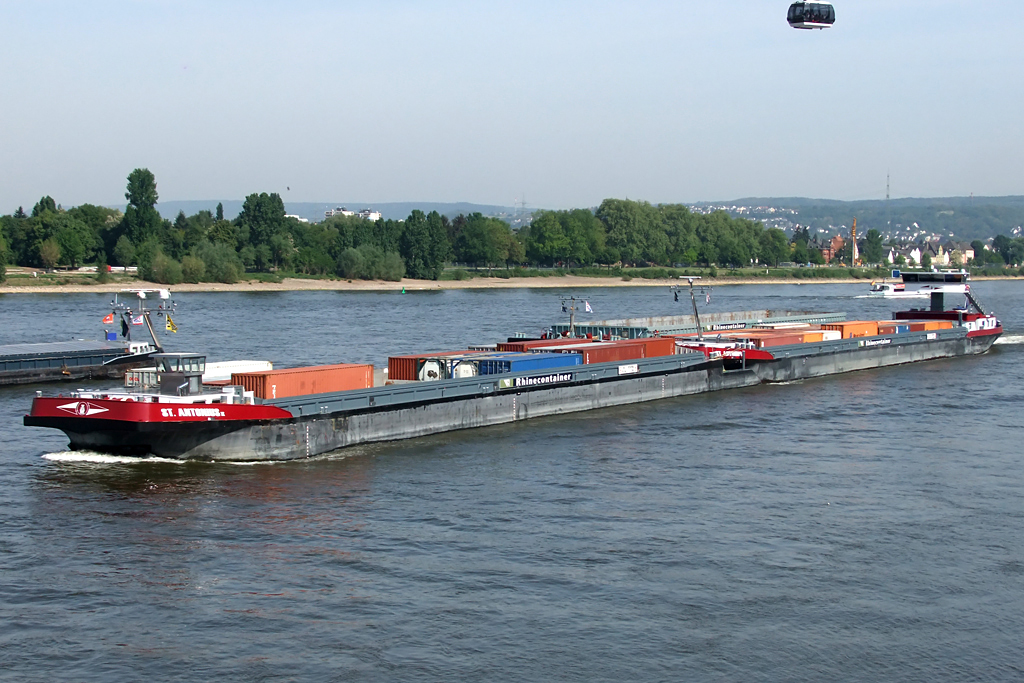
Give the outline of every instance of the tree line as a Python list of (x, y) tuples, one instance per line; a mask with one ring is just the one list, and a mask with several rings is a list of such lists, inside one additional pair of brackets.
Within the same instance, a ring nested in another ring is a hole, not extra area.
[[(798, 230), (790, 239), (781, 229), (767, 229), (758, 221), (732, 217), (723, 211), (703, 214), (678, 204), (656, 205), (641, 201), (606, 199), (598, 208), (535, 212), (531, 225), (515, 232), (502, 220), (475, 213), (450, 219), (435, 212), (414, 211), (404, 220), (368, 221), (355, 216), (335, 216), (319, 223), (307, 223), (286, 216), (283, 200), (277, 193), (255, 193), (246, 197), (240, 214), (233, 220), (225, 219), (222, 206), (187, 216), (181, 212), (173, 221), (162, 218), (156, 208), (159, 197), (155, 177), (148, 169), (135, 169), (127, 178), (125, 211), (87, 204), (64, 210), (50, 196), (42, 197), (28, 214), (22, 208), (0, 219), (0, 279), (5, 263), (44, 268), (85, 264), (137, 266), (140, 278), (168, 284), (207, 281), (234, 282), (249, 273), (294, 273), (355, 279), (438, 279), (448, 262), (491, 268), (530, 264), (542, 266), (714, 266), (740, 267), (758, 264), (777, 267), (781, 262), (824, 263), (820, 251), (809, 247), (809, 229)], [(979, 257), (1016, 264), (1024, 261), (1024, 240), (999, 237), (993, 251), (975, 250)], [(867, 234), (860, 253), (866, 262), (882, 262), (884, 253), (880, 232), (872, 228)]]

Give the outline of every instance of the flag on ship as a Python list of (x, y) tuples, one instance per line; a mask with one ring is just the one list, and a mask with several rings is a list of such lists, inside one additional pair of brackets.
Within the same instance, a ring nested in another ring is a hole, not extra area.
[(177, 327), (169, 315), (166, 318), (166, 330), (175, 333), (177, 332)]
[(588, 312), (593, 312), (591, 305), (590, 306), (589, 301), (585, 301), (585, 311)]
[(132, 325), (142, 325), (144, 324), (144, 320), (142, 315), (138, 315), (140, 316), (132, 317), (131, 322)]
[(112, 312), (111, 314), (107, 314), (102, 320), (103, 325), (104, 324), (112, 324), (114, 321), (114, 315)]
[(122, 337), (129, 337), (129, 329), (126, 321), (122, 316), (121, 323), (121, 333)]

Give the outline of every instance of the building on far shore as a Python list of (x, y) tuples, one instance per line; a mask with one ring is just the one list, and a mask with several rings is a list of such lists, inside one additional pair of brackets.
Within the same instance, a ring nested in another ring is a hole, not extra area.
[(292, 214), (286, 214), (284, 218), (291, 218), (296, 220), (302, 223), (309, 223), (309, 220), (298, 215)]
[(382, 213), (368, 208), (358, 212), (351, 211), (344, 207), (336, 207), (338, 208), (325, 210), (325, 220), (337, 216), (356, 216), (360, 218), (374, 222), (382, 218)]

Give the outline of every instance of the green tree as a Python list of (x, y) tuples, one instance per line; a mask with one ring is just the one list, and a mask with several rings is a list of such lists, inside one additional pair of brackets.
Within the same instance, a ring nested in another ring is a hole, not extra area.
[(224, 213), (223, 204), (219, 202), (216, 207), (216, 216), (215, 218), (218, 222), (224, 220)]
[(921, 258), (921, 264), (924, 269), (930, 269), (932, 266), (932, 258), (930, 252), (924, 251)]
[(353, 247), (349, 247), (340, 254), (337, 265), (337, 274), (341, 277), (348, 279), (358, 279), (363, 277), (364, 273), (364, 262), (363, 257), (360, 251)]
[(54, 238), (49, 238), (41, 243), (39, 251), (39, 257), (44, 267), (49, 270), (54, 268), (59, 261), (61, 255), (59, 246), (57, 242)]
[(426, 279), (437, 280), (450, 253), (446, 226), (437, 212), (433, 211), (427, 215), (418, 210), (414, 210), (407, 220), (400, 242), (401, 255), (405, 262), (409, 276), (416, 279)]
[(218, 220), (209, 229), (207, 235), (211, 242), (228, 245), (235, 249), (239, 241), (238, 228), (230, 222), (225, 220)]
[(135, 248), (131, 240), (125, 235), (121, 235), (117, 241), (113, 252), (116, 263), (123, 267), (127, 267), (133, 264), (135, 259)]
[(96, 279), (97, 283), (102, 284), (109, 282), (110, 278), (109, 268), (105, 251), (101, 250), (97, 251), (96, 260), (96, 268), (97, 272)]
[(867, 231), (861, 255), (865, 263), (876, 264), (881, 262), (884, 256), (883, 251), (883, 240), (879, 231), (873, 228)]
[(506, 266), (513, 264), (522, 264), (525, 260), (525, 248), (520, 233), (514, 232), (510, 230), (507, 235), (506, 258)]
[(525, 242), (525, 250), (527, 258), (532, 262), (546, 265), (550, 265), (567, 259), (571, 245), (569, 240), (565, 233), (557, 212), (551, 211), (542, 211), (534, 215)]
[(119, 234), (127, 235), (134, 245), (139, 245), (159, 235), (163, 226), (163, 222), (155, 207), (158, 200), (157, 186), (154, 175), (147, 169), (137, 168), (130, 173), (127, 180), (127, 190), (125, 194), (128, 204), (119, 229)]
[(32, 210), (31, 217), (35, 218), (40, 216), (47, 211), (57, 213), (57, 206), (53, 198), (49, 196), (43, 196), (35, 205)]
[(72, 268), (76, 268), (81, 264), (86, 252), (86, 246), (83, 242), (82, 236), (80, 231), (71, 226), (66, 226), (56, 232), (55, 238), (60, 248), (61, 257), (59, 262)]
[(166, 255), (162, 252), (158, 252), (153, 259), (150, 270), (150, 279), (156, 283), (173, 285), (182, 282), (182, 268), (179, 262)]
[(124, 196), (130, 205), (140, 209), (147, 208), (154, 208), (158, 201), (157, 185), (154, 174), (145, 168), (137, 168), (130, 173), (127, 179), (127, 190)]
[(789, 255), (789, 250), (788, 241), (783, 231), (776, 228), (771, 228), (762, 234), (760, 248), (760, 254), (761, 258), (764, 262), (778, 268), (778, 264)]
[(605, 199), (599, 207), (595, 215), (605, 226), (607, 243), (619, 250), (622, 260), (634, 264), (641, 261), (656, 262), (664, 262), (667, 257), (669, 241), (658, 211), (648, 203), (614, 199)]
[(205, 263), (198, 257), (190, 254), (183, 257), (181, 264), (182, 272), (182, 281), (190, 283), (197, 283), (202, 282), (205, 275)]
[(6, 266), (8, 262), (8, 252), (2, 229), (0, 229), (0, 283), (4, 283), (6, 280)]
[(240, 227), (248, 228), (249, 242), (254, 245), (270, 244), (274, 236), (285, 231), (285, 210), (283, 201), (277, 193), (249, 194), (244, 201), (242, 209), (236, 221)]
[(201, 260), (205, 265), (206, 280), (225, 283), (233, 283), (238, 281), (244, 273), (244, 269), (235, 250), (224, 243), (214, 243), (206, 242), (196, 247), (193, 255)]
[(804, 264), (810, 261), (810, 255), (805, 241), (796, 241), (793, 243), (792, 258), (793, 261), (799, 264)]
[(485, 217), (479, 213), (474, 213), (465, 218), (462, 228), (458, 234), (455, 250), (457, 260), (466, 263), (471, 263), (477, 266), (483, 264), (489, 268), (506, 261), (508, 256), (510, 229), (507, 223), (496, 218)]
[(385, 252), (381, 268), (380, 278), (389, 281), (399, 281), (405, 276), (405, 265), (400, 255), (396, 252)]

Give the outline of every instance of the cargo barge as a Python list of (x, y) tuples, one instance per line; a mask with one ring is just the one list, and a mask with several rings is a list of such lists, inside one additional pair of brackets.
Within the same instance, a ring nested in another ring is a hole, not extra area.
[(845, 315), (755, 311), (706, 317), (692, 316), (571, 324), (575, 337), (556, 325), (545, 339), (513, 339), (491, 348), (419, 354), (389, 358), (389, 378), (378, 386), (371, 365), (340, 365), (232, 375), (230, 385), (214, 389), (201, 385), (206, 358), (198, 354), (158, 354), (159, 392), (83, 391), (56, 397), (36, 396), (25, 425), (60, 429), (68, 435), (71, 448), (132, 455), (205, 460), (284, 460), (309, 457), (357, 444), (399, 439), (680, 396), (986, 352), (1003, 331), (999, 319), (980, 310), (945, 310), (941, 294), (932, 297), (932, 309), (894, 313), (892, 321), (845, 321)]

